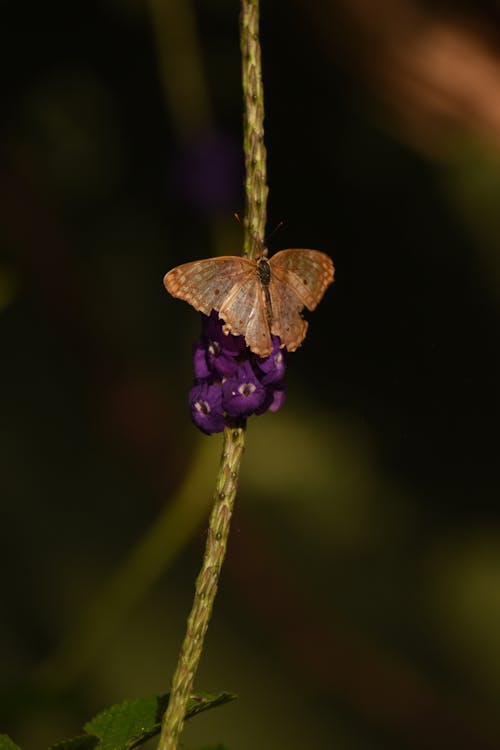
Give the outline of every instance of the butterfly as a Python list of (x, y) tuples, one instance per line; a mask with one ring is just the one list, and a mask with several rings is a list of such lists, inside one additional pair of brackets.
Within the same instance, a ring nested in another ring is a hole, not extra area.
[(309, 311), (315, 309), (334, 277), (334, 266), (329, 256), (319, 251), (310, 249), (284, 249), (267, 259), (265, 248), (256, 261), (240, 256), (223, 256), (190, 262), (177, 266), (164, 276), (164, 285), (170, 294), (187, 302), (207, 316), (214, 309), (225, 323), (224, 332), (244, 336), (247, 346), (260, 357), (267, 357), (273, 350), (271, 335), (279, 336), (281, 346), (292, 352), (300, 346), (306, 334), (308, 323), (300, 314), (305, 306)]

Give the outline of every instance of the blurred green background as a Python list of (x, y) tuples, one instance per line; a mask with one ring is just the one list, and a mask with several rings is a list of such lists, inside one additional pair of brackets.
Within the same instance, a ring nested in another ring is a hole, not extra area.
[[(223, 740), (230, 749), (500, 748), (500, 526), (498, 448), (498, 296), (500, 285), (500, 7), (489, 0), (429, 3), (418, 0), (341, 0), (319, 4), (262, 2), (262, 36), (270, 194), (268, 232), (283, 220), (270, 248), (313, 247), (332, 255), (337, 278), (314, 315), (304, 347), (289, 358), (287, 405), (277, 414), (251, 419), (227, 559), (197, 683), (200, 690), (236, 692), (240, 701), (192, 720), (185, 732), (186, 749)], [(199, 315), (164, 292), (161, 278), (174, 264), (240, 250), (243, 236), (232, 214), (243, 210), (238, 2), (227, 0), (113, 0), (34, 3), (3, 0), (1, 25), (2, 89), (0, 199), (0, 468), (2, 503), (1, 729), (29, 750), (79, 732), (83, 722), (104, 705), (168, 689), (199, 569), (221, 440), (200, 436), (190, 424), (186, 399), (191, 382), (191, 346), (199, 331)]]

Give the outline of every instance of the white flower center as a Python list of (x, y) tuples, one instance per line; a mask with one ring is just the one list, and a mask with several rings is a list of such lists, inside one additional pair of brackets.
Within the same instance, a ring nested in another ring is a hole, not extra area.
[(239, 386), (238, 391), (241, 395), (246, 396), (246, 397), (252, 394), (256, 389), (256, 388), (255, 384), (251, 383), (244, 383)]
[(210, 406), (207, 401), (204, 401), (200, 400), (196, 402), (195, 403), (195, 408), (200, 414), (207, 415), (209, 414), (211, 410)]

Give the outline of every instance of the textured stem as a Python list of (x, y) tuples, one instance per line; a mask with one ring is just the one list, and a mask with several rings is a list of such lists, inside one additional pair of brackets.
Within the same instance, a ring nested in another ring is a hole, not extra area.
[(266, 151), (264, 143), (264, 106), (259, 35), (259, 0), (242, 0), (240, 36), (242, 60), (242, 75), (244, 106), (244, 143), (246, 174), (245, 186), (246, 202), (244, 225), (245, 229), (244, 253), (253, 260), (256, 250), (264, 245), (268, 188), (266, 180)]
[[(169, 703), (163, 719), (158, 750), (176, 750), (183, 726), (187, 703), (193, 691), (194, 680), (202, 653), (204, 639), (213, 607), (222, 565), (225, 555), (231, 519), (237, 488), (237, 482), (245, 438), (244, 428), (225, 428), (223, 449), (210, 520), (203, 564), (196, 582), (194, 600), (178, 662), (172, 681)], [(246, 194), (244, 252), (249, 258), (253, 258), (257, 249), (263, 246), (266, 221), (266, 209), (268, 189), (266, 182), (266, 155), (263, 125), (264, 113), (259, 34), (259, 0), (241, 0), (241, 42), (244, 107), (244, 147), (246, 170), (245, 190)]]
[(203, 564), (195, 585), (195, 596), (177, 666), (172, 682), (169, 702), (163, 720), (158, 750), (175, 750), (182, 730), (188, 701), (193, 692), (193, 683), (200, 659), (205, 635), (211, 614), (216, 593), (222, 564), (224, 560), (231, 519), (237, 488), (239, 469), (244, 448), (244, 429), (226, 428), (224, 432), (223, 451), (214, 496), (214, 504), (211, 514)]

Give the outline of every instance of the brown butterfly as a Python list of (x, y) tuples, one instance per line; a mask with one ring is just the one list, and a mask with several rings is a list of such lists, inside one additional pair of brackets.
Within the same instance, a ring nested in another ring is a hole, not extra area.
[(310, 249), (286, 249), (275, 254), (269, 259), (265, 257), (265, 249), (256, 261), (238, 256), (222, 256), (182, 264), (164, 275), (164, 284), (170, 294), (187, 302), (207, 316), (214, 309), (225, 322), (225, 332), (244, 336), (248, 347), (259, 356), (266, 357), (272, 352), (271, 334), (281, 337), (281, 346), (292, 352), (300, 346), (306, 334), (308, 323), (301, 316), (302, 308), (314, 310), (334, 277), (334, 267), (330, 258), (324, 253)]

